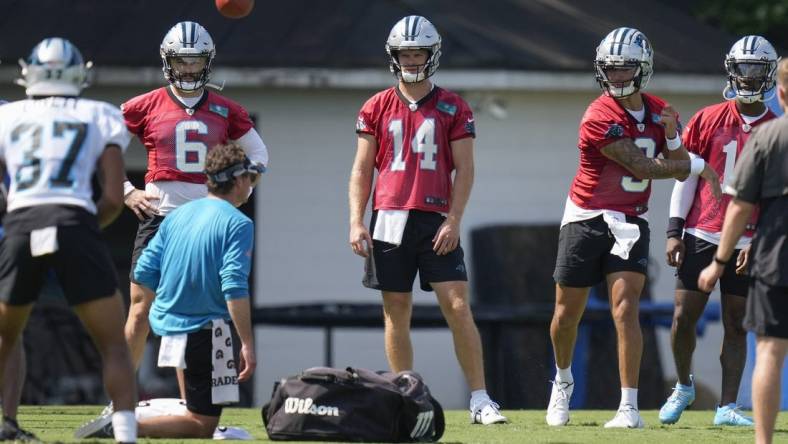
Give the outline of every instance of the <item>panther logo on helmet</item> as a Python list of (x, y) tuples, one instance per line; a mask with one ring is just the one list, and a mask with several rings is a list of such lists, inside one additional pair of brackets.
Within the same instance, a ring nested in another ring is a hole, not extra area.
[[(160, 54), (163, 65), (162, 70), (167, 81), (177, 88), (183, 91), (195, 91), (206, 85), (210, 81), (211, 66), (216, 53), (214, 42), (206, 29), (196, 22), (184, 21), (176, 24), (165, 35), (160, 47)], [(196, 72), (187, 72), (177, 69), (179, 64), (191, 62), (195, 62), (200, 58), (204, 65)]]
[(92, 66), (92, 62), (85, 63), (79, 50), (68, 40), (56, 37), (44, 39), (33, 48), (27, 60), (20, 59), (21, 73), (22, 78), (15, 80), (17, 84), (26, 87), (26, 96), (78, 96), (84, 88), (88, 86), (88, 72)]
[(596, 49), (595, 65), (595, 77), (604, 94), (618, 98), (627, 97), (645, 88), (653, 72), (653, 50), (649, 41), (645, 35), (636, 29), (627, 27), (621, 27), (612, 31), (604, 38)]
[(753, 103), (757, 101), (769, 101), (774, 95), (776, 90), (775, 85), (776, 70), (779, 59), (775, 50), (768, 40), (760, 36), (748, 35), (735, 42), (726, 56), (724, 64), (728, 77), (727, 84), (723, 92), (723, 97), (727, 100), (737, 99), (744, 103)]
[[(404, 17), (395, 24), (391, 30), (385, 46), (390, 62), (390, 71), (398, 78), (407, 83), (415, 83), (420, 82), (432, 76), (437, 70), (441, 53), (441, 38), (435, 27), (424, 17), (414, 15)], [(398, 59), (398, 52), (406, 49), (425, 49), (429, 53), (426, 64), (414, 73), (403, 71)]]

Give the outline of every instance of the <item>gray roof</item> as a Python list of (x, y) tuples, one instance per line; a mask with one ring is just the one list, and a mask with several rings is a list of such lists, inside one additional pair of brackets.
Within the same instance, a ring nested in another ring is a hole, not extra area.
[(606, 33), (619, 26), (637, 27), (649, 37), (656, 52), (655, 64), (658, 71), (709, 74), (722, 73), (722, 57), (737, 37), (705, 25), (680, 10), (658, 1), (582, 0), (356, 0), (291, 0), (283, 2), (258, 1), (252, 13), (244, 19), (234, 20), (221, 17), (210, 0), (4, 0), (4, 12), (0, 17), (0, 58), (6, 66), (26, 54), (42, 38), (56, 36), (68, 38), (99, 66), (159, 66), (158, 46), (165, 32), (178, 21), (195, 20), (207, 28), (217, 44), (217, 64), (222, 66), (355, 68), (384, 66), (387, 62), (383, 46), (388, 29), (403, 15), (417, 14), (430, 18), (444, 37), (442, 67), (456, 68), (558, 71), (590, 71), (595, 47)]

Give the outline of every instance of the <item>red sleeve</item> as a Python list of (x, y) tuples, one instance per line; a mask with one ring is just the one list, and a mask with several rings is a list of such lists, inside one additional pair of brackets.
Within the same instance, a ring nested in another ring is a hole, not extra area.
[(624, 138), (632, 138), (626, 125), (619, 121), (608, 118), (584, 118), (580, 125), (579, 136), (581, 146), (590, 146), (599, 150), (614, 142)]
[(372, 135), (376, 140), (380, 140), (377, 133), (377, 122), (379, 114), (378, 104), (374, 96), (364, 104), (359, 112), (356, 124), (356, 133), (363, 133)]
[(687, 151), (700, 155), (702, 147), (701, 139), (702, 131), (700, 127), (702, 112), (697, 112), (690, 120), (684, 130), (682, 136), (682, 141)]
[(457, 104), (458, 109), (454, 117), (449, 134), (449, 141), (453, 141), (469, 137), (476, 138), (474, 117), (472, 111), (466, 102), (460, 99)]
[(254, 125), (246, 109), (234, 102), (230, 101), (228, 104), (230, 111), (228, 119), (228, 135), (230, 140), (238, 140), (248, 132)]
[(126, 126), (129, 131), (139, 137), (141, 137), (146, 125), (146, 115), (147, 117), (145, 96), (139, 96), (129, 100), (121, 105), (121, 109)]

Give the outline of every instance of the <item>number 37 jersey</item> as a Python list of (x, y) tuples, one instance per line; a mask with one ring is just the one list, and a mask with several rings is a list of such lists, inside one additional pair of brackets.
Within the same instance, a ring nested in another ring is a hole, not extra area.
[(359, 113), (355, 132), (370, 134), (376, 139), (378, 147), (375, 162), (378, 174), (373, 200), (373, 209), (414, 209), (436, 212), (448, 213), (452, 189), (452, 173), (454, 166), (450, 142), (475, 136), (474, 117), (469, 107), (458, 95), (435, 86), (429, 94), (413, 105), (402, 96), (396, 86), (376, 94), (366, 102)]
[(204, 170), (207, 152), (216, 145), (239, 139), (254, 126), (245, 109), (233, 101), (206, 89), (200, 101), (192, 108), (188, 108), (175, 97), (168, 87), (163, 87), (131, 99), (121, 106), (128, 130), (138, 136), (148, 152), (148, 170), (145, 177), (145, 184), (156, 181), (176, 181), (199, 184), (204, 184), (206, 180)]
[(3, 161), (10, 179), (8, 202), (8, 211), (31, 206), (54, 204), (79, 206), (94, 214), (96, 209), (92, 199), (91, 178), (107, 145), (116, 145), (125, 151), (130, 138), (119, 109), (107, 103), (80, 98), (51, 97), (37, 100), (24, 100), (0, 106), (0, 157)]

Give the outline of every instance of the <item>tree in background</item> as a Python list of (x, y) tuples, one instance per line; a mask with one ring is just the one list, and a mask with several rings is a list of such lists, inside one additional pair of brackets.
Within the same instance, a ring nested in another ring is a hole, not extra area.
[(703, 22), (712, 26), (721, 28), (731, 33), (738, 35), (757, 34), (765, 37), (778, 47), (788, 48), (788, 0), (695, 0), (690, 7), (693, 14)]

